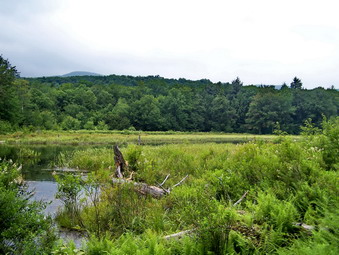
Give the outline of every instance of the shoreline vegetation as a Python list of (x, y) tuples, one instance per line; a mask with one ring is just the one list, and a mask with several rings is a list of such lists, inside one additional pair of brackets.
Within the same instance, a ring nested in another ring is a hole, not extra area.
[[(322, 130), (309, 126), (304, 128), (303, 134), (298, 141), (286, 136), (279, 136), (280, 140), (272, 140), (265, 142), (258, 140), (240, 144), (166, 144), (159, 146), (138, 146), (130, 144), (120, 150), (129, 166), (122, 167), (124, 180), (114, 182), (114, 174), (117, 164), (115, 152), (108, 148), (89, 148), (60, 158), (64, 164), (90, 170), (88, 179), (82, 183), (77, 175), (66, 175), (57, 181), (65, 199), (71, 183), (75, 192), (82, 184), (92, 196), (100, 189), (101, 195), (94, 197), (91, 204), (83, 204), (76, 200), (65, 203), (68, 207), (57, 216), (57, 223), (69, 229), (76, 228), (90, 234), (87, 244), (80, 248), (87, 254), (94, 254), (98, 251), (110, 254), (259, 254), (313, 254), (336, 254), (338, 237), (338, 217), (335, 212), (338, 208), (338, 144), (339, 118), (323, 123)], [(172, 191), (158, 198), (145, 194), (144, 184)], [(65, 244), (56, 249), (71, 248), (73, 244)]]
[[(141, 77), (121, 76), (89, 77), (50, 77), (19, 79), (17, 69), (0, 55), (0, 135), (0, 144), (17, 146), (22, 163), (33, 162), (43, 155), (29, 145), (79, 146), (75, 151), (59, 153), (55, 160), (58, 166), (88, 170), (85, 176), (78, 172), (55, 172), (54, 177), (57, 183), (56, 196), (64, 205), (53, 220), (41, 213), (46, 203), (30, 200), (32, 193), (27, 190), (20, 161), (0, 160), (0, 254), (53, 254), (57, 255), (138, 254), (170, 255), (175, 254), (264, 254), (339, 255), (339, 143), (338, 90), (319, 88), (303, 90), (301, 79), (295, 77), (289, 87), (285, 84), (278, 90), (269, 86), (245, 86), (239, 78), (229, 83), (214, 83), (208, 80), (165, 79), (157, 76)], [(55, 223), (60, 227), (85, 233), (88, 239), (80, 248), (72, 242), (63, 242), (56, 234)], [(161, 196), (151, 197), (149, 188), (161, 190)], [(177, 132), (184, 131), (218, 131), (222, 133)], [(106, 146), (83, 146), (79, 145), (110, 145)], [(244, 132), (263, 135), (240, 134)], [(286, 134), (301, 134), (292, 136)]]
[[(140, 146), (132, 144), (122, 147), (120, 156), (110, 148), (87, 148), (68, 154), (60, 154), (59, 161), (60, 165), (89, 170), (85, 178), (79, 173), (56, 173), (55, 178), (58, 184), (57, 198), (63, 202), (64, 206), (56, 215), (55, 221), (60, 227), (84, 233), (89, 238), (78, 248), (73, 242), (55, 241), (57, 237), (50, 235), (49, 243), (45, 243), (43, 238), (51, 223), (43, 221), (46, 225), (45, 232), (38, 232), (33, 228), (26, 228), (27, 233), (43, 240), (37, 244), (23, 243), (18, 254), (27, 254), (20, 252), (29, 250), (32, 244), (36, 250), (46, 250), (37, 254), (165, 254), (306, 254), (338, 254), (339, 220), (337, 212), (339, 208), (339, 160), (339, 117), (323, 122), (321, 128), (310, 125), (303, 127), (303, 134), (296, 140), (288, 136), (274, 136), (276, 139), (266, 141), (257, 139), (246, 143), (236, 144), (204, 143), (164, 144), (160, 146)], [(0, 199), (10, 205), (11, 201), (6, 195), (10, 190), (17, 191), (19, 168), (3, 161), (0, 165)], [(17, 248), (9, 245), (11, 240), (16, 241), (16, 232), (11, 230), (20, 229), (20, 222), (12, 219), (9, 226), (5, 225), (6, 237), (0, 240), (0, 251), (7, 253)], [(145, 187), (156, 187), (168, 192), (162, 196), (155, 198), (145, 192)], [(9, 217), (17, 207), (12, 207), (10, 214), (5, 207), (0, 214)], [(150, 137), (165, 134), (149, 132)], [(31, 221), (42, 220), (33, 214)], [(121, 178), (114, 174), (119, 167)], [(135, 137), (137, 133), (121, 134)], [(88, 199), (82, 199), (84, 193)], [(176, 132), (168, 137), (178, 135)], [(32, 155), (26, 151), (25, 155)]]
[(32, 132), (38, 130), (56, 131), (61, 130), (69, 131), (76, 130), (129, 130), (158, 131), (213, 132), (262, 134), (274, 134), (276, 130), (286, 133), (296, 135), (301, 133), (300, 126), (310, 119), (319, 128), (322, 120), (337, 116), (339, 107), (339, 92), (333, 87), (326, 89), (319, 87), (310, 90), (303, 88), (301, 80), (295, 76), (290, 85), (284, 84), (278, 90), (273, 86), (243, 84), (239, 77), (230, 82), (214, 83), (206, 79), (195, 81), (184, 79), (168, 79), (158, 76), (135, 77), (119, 75), (27, 78), (19, 78), (19, 72), (7, 60), (0, 56), (0, 68), (4, 71), (0, 73), (0, 134), (10, 133), (14, 131)]
[[(45, 144), (66, 145), (103, 145), (126, 144), (133, 144), (152, 145), (174, 143), (174, 144), (187, 143), (209, 143), (213, 142), (218, 143), (240, 143), (252, 141), (273, 141), (281, 137), (277, 135), (234, 134), (211, 132), (179, 132), (175, 131), (159, 132), (144, 131), (146, 132), (124, 130), (122, 131), (99, 131), (95, 130), (91, 131), (87, 130), (80, 130), (78, 131), (53, 131), (19, 132), (4, 135), (0, 135), (0, 142), (3, 144), (32, 144), (41, 145)], [(293, 135), (289, 135), (285, 136), (297, 141), (301, 136)]]

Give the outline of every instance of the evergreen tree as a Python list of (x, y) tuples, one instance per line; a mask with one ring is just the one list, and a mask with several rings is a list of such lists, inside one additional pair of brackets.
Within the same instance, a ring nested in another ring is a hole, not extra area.
[(294, 78), (291, 84), (290, 83), (290, 88), (293, 89), (301, 89), (302, 87), (302, 83), (300, 79), (296, 77), (294, 77)]

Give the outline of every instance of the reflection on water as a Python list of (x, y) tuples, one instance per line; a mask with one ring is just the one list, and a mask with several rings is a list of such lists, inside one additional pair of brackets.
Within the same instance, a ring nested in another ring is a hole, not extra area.
[(55, 195), (57, 191), (57, 186), (56, 182), (50, 181), (27, 181), (29, 191), (33, 191), (33, 196), (32, 198), (37, 201), (41, 201), (46, 202), (48, 203), (45, 209), (45, 213), (54, 216), (58, 209), (60, 207), (63, 205), (61, 201), (59, 199), (55, 199)]
[[(23, 165), (22, 171), (23, 177), (26, 181), (44, 181), (55, 182), (52, 172), (47, 170), (54, 167), (57, 163), (58, 157), (61, 152), (65, 154), (69, 154), (76, 150), (80, 150), (88, 148), (84, 146), (61, 146), (39, 145), (41, 146), (10, 145), (0, 144), (0, 158), (12, 159), (13, 161)], [(22, 153), (24, 147), (25, 151), (31, 150), (36, 152), (35, 156), (27, 157), (23, 157)]]
[[(33, 191), (33, 195), (31, 199), (38, 201), (48, 202), (44, 212), (49, 215), (54, 216), (58, 210), (63, 204), (61, 200), (54, 198), (57, 191), (57, 183), (56, 183), (51, 170), (56, 164), (58, 156), (61, 152), (65, 154), (70, 153), (76, 150), (80, 150), (88, 148), (88, 146), (26, 146), (20, 145), (16, 146), (10, 145), (0, 144), (0, 158), (5, 159), (11, 159), (18, 164), (22, 164), (22, 175), (28, 186), (28, 191)], [(81, 233), (67, 230), (59, 230), (59, 236), (65, 240), (73, 240), (78, 248), (80, 247), (82, 241), (86, 240)], [(65, 169), (66, 171), (70, 171), (70, 169)], [(95, 148), (99, 146), (91, 146)], [(60, 168), (59, 171), (64, 169)]]
[(22, 174), (24, 179), (27, 183), (30, 191), (34, 189), (33, 200), (41, 200), (45, 202), (52, 202), (47, 207), (45, 212), (53, 215), (61, 204), (60, 200), (55, 199), (55, 195), (57, 191), (57, 185), (50, 169), (54, 168), (57, 163), (58, 157), (61, 152), (64, 154), (70, 154), (77, 150), (82, 150), (91, 147), (111, 147), (109, 146), (74, 146), (52, 145), (26, 146), (28, 145), (12, 145), (0, 144), (0, 158), (11, 159), (15, 162), (22, 165)]

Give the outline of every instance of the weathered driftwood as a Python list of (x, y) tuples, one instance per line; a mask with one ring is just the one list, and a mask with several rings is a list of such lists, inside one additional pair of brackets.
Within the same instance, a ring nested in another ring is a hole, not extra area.
[(169, 178), (170, 174), (168, 174), (165, 178), (163, 182), (160, 184), (159, 185), (160, 189), (161, 188), (168, 194), (170, 193), (172, 189), (182, 184), (188, 176), (187, 174), (182, 180), (181, 180), (176, 184), (171, 187), (166, 189), (163, 185), (164, 185), (168, 178)]
[(135, 182), (129, 179), (118, 178), (114, 178), (112, 179), (113, 183), (122, 184), (133, 184), (136, 189), (137, 192), (143, 195), (150, 195), (155, 198), (160, 198), (167, 194), (169, 194), (172, 189), (182, 184), (184, 180), (189, 176), (187, 174), (179, 183), (175, 184), (172, 188), (166, 189), (162, 187), (160, 187), (149, 185), (145, 183), (137, 182)]
[(117, 145), (116, 144), (113, 148), (114, 152), (114, 158), (116, 170), (115, 171), (115, 176), (118, 178), (123, 178), (123, 173), (126, 169), (127, 171), (127, 165), (126, 161), (125, 161), (123, 156)]
[(119, 178), (114, 178), (112, 179), (113, 183), (122, 184), (132, 184), (135, 188), (137, 192), (143, 195), (150, 195), (155, 198), (160, 198), (166, 194), (166, 192), (162, 189), (158, 187), (145, 184), (146, 183), (136, 182), (135, 182), (131, 180)]
[(313, 226), (302, 223), (294, 223), (295, 226), (298, 226), (304, 229), (304, 230), (311, 231), (315, 229), (315, 227)]
[(133, 184), (136, 189), (137, 192), (144, 195), (150, 195), (155, 198), (160, 198), (165, 195), (169, 193), (174, 188), (182, 184), (188, 176), (187, 174), (180, 182), (179, 182), (172, 187), (167, 189), (163, 187), (163, 186), (169, 177), (171, 175), (167, 175), (164, 181), (160, 184), (159, 183), (159, 187), (146, 184), (147, 183), (136, 182), (132, 181), (133, 171), (131, 174), (129, 178), (128, 179), (124, 179), (123, 173), (128, 170), (128, 165), (117, 145), (113, 146), (114, 152), (114, 158), (116, 170), (115, 168), (115, 176), (117, 177), (112, 179), (113, 183), (117, 183), (121, 184), (128, 183)]
[(195, 232), (197, 230), (195, 229), (189, 229), (191, 230), (187, 230), (176, 233), (170, 235), (164, 236), (164, 239), (169, 240), (167, 239), (176, 238), (180, 238), (184, 236)]

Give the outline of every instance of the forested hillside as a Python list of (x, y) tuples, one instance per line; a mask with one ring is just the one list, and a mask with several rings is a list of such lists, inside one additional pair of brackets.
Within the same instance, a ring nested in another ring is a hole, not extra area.
[(295, 77), (290, 86), (284, 85), (279, 91), (271, 87), (244, 86), (239, 77), (230, 83), (213, 83), (206, 79), (195, 81), (183, 79), (166, 79), (158, 76), (138, 77), (113, 75), (105, 76), (46, 77), (38, 78), (19, 78), (17, 71), (9, 62), (1, 57), (0, 88), (0, 131), (5, 133), (23, 128), (31, 130), (52, 129), (74, 130), (81, 129), (117, 130), (130, 129), (149, 131), (153, 130), (242, 132), (268, 134), (277, 129), (293, 134), (299, 133), (301, 125), (310, 117), (315, 124), (320, 124), (323, 117), (337, 116), (339, 107), (339, 92), (334, 89), (317, 88), (312, 90), (303, 89), (301, 80)]

